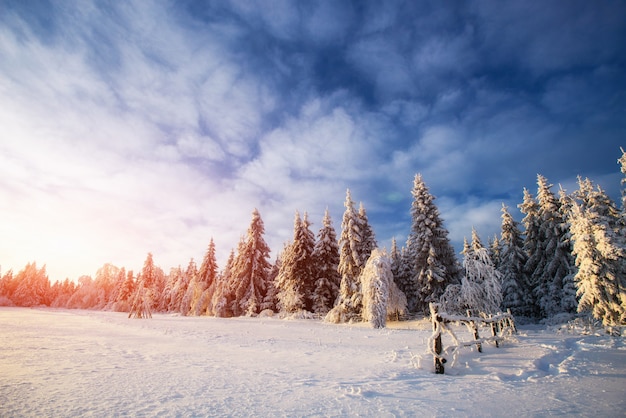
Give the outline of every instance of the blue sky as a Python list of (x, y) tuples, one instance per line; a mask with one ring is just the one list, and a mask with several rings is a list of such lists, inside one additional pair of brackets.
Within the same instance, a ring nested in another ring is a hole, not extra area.
[(316, 233), (327, 206), (339, 231), (346, 188), (365, 206), (381, 246), (388, 246), (393, 235), (403, 244), (410, 226), (411, 187), (414, 175), (420, 172), (434, 195), (453, 242), (458, 247), (474, 225), (484, 240), (499, 231), (501, 202), (513, 208), (521, 201), (524, 186), (535, 192), (537, 173), (573, 191), (577, 175), (590, 177), (617, 199), (621, 175), (616, 162), (626, 141), (626, 3), (577, 1), (502, 2), (498, 1), (169, 1), (89, 2), (0, 0), (0, 252), (2, 271), (19, 270), (30, 260), (47, 265), (52, 280), (94, 273), (106, 262), (138, 271), (149, 250), (163, 269), (200, 259), (213, 236), (221, 265), (249, 225), (252, 210), (258, 207), (266, 227), (266, 238), (275, 255), (292, 236), (294, 210), (307, 211)]

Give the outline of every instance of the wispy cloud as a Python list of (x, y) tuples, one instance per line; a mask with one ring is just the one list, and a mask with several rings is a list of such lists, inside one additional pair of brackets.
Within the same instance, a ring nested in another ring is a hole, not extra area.
[(533, 189), (538, 171), (555, 183), (572, 184), (577, 173), (606, 183), (610, 193), (617, 194), (618, 167), (615, 163), (626, 122), (623, 117), (625, 76), (623, 4), (591, 5), (585, 2), (502, 5), (484, 1), (455, 7), (407, 2), (278, 2), (274, 5), (241, 2), (142, 2), (103, 4), (90, 2), (41, 5), (8, 4), (0, 19), (0, 178), (0, 209), (6, 216), (0, 228), (2, 267), (20, 269), (29, 260), (48, 264), (53, 280), (93, 273), (104, 261), (138, 269), (149, 250), (164, 268), (200, 258), (210, 238), (214, 237), (222, 261), (247, 227), (252, 209), (258, 207), (265, 222), (270, 246), (277, 252), (290, 237), (294, 210), (309, 211), (315, 229), (328, 206), (338, 228), (346, 188), (352, 189), (355, 200), (363, 200), (381, 243), (388, 246), (392, 235), (401, 239), (408, 232), (411, 182), (415, 173), (422, 172), (437, 201), (457, 246), (474, 225), (483, 236), (493, 235), (499, 224), (501, 200), (515, 208), (524, 186)]

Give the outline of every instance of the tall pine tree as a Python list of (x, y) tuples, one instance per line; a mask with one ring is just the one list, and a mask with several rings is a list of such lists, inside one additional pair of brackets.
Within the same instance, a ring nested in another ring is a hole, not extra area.
[(181, 289), (181, 291), (184, 287), (184, 292), (182, 295), (180, 302), (179, 310), (182, 315), (189, 315), (191, 311), (191, 307), (195, 296), (197, 292), (198, 271), (197, 264), (192, 257), (185, 272), (184, 285)]
[(263, 237), (265, 232), (264, 224), (257, 209), (252, 213), (252, 220), (246, 236), (241, 242), (231, 272), (231, 278), (234, 300), (232, 307), (234, 316), (248, 315), (253, 316), (259, 313), (268, 289), (271, 266), (269, 260), (270, 249)]
[(515, 221), (509, 212), (507, 206), (503, 204), (502, 209), (501, 239), (500, 240), (501, 245), (499, 269), (501, 274), (503, 298), (503, 309), (510, 309), (514, 315), (526, 315), (524, 300), (524, 296), (527, 291), (527, 281), (524, 269), (527, 258), (523, 248), (523, 239), (518, 222)]
[(346, 199), (344, 203), (345, 209), (342, 220), (341, 233), (338, 244), (340, 257), (339, 262), (338, 271), (341, 276), (340, 290), (338, 304), (326, 315), (326, 320), (332, 322), (346, 322), (360, 319), (362, 305), (360, 283), (359, 277), (363, 268), (362, 259), (362, 254), (360, 253), (362, 240), (361, 224), (351, 196), (350, 190), (346, 191)]
[(575, 263), (575, 258), (573, 254), (573, 244), (569, 219), (573, 201), (572, 197), (568, 195), (564, 189), (560, 187), (559, 192), (560, 214), (561, 224), (559, 225), (561, 237), (561, 247), (560, 251), (566, 252), (570, 267), (570, 273), (562, 279), (561, 299), (560, 303), (562, 312), (573, 313), (577, 311), (578, 303), (576, 287), (574, 278), (577, 271)]
[(219, 317), (229, 317), (233, 316), (232, 304), (234, 297), (234, 284), (232, 281), (232, 272), (235, 259), (235, 254), (234, 250), (231, 250), (224, 269), (218, 277), (216, 284), (216, 288), (211, 302), (212, 312), (207, 313)]
[(541, 317), (549, 317), (562, 311), (561, 302), (564, 296), (563, 291), (565, 282), (570, 279), (573, 272), (573, 261), (567, 235), (568, 229), (566, 222), (561, 215), (559, 201), (551, 190), (551, 186), (545, 177), (538, 175), (537, 179), (538, 189), (537, 197), (539, 210), (539, 240), (537, 248), (537, 266), (531, 274), (531, 280), (535, 285), (533, 290), (536, 300), (539, 305)]
[(524, 300), (525, 310), (531, 317), (539, 318), (541, 313), (540, 306), (536, 298), (534, 289), (538, 287), (537, 277), (533, 273), (538, 270), (541, 257), (541, 246), (540, 229), (541, 221), (539, 213), (539, 207), (533, 195), (526, 189), (524, 189), (524, 196), (522, 204), (519, 205), (520, 210), (525, 216), (522, 221), (525, 229), (524, 250), (526, 254), (527, 258), (524, 268), (525, 273), (528, 278), (528, 291)]
[(361, 241), (359, 245), (360, 265), (364, 267), (372, 252), (377, 246), (374, 232), (369, 222), (367, 214), (362, 202), (359, 204), (358, 218), (359, 228), (361, 237)]
[[(411, 208), (412, 222), (411, 229), (407, 243), (407, 250), (409, 254), (412, 269), (411, 282), (404, 286), (404, 291), (407, 298), (409, 309), (423, 313), (427, 313), (429, 303), (438, 301), (448, 285), (459, 281), (460, 271), (456, 257), (448, 236), (448, 232), (444, 227), (438, 209), (434, 203), (435, 198), (429, 191), (420, 174), (417, 174), (414, 179), (412, 194), (414, 199)], [(409, 293), (413, 287), (417, 289), (417, 293)]]
[(339, 249), (336, 234), (328, 209), (326, 209), (322, 222), (322, 226), (319, 231), (314, 251), (314, 256), (316, 279), (313, 294), (312, 306), (313, 312), (324, 315), (333, 307), (338, 296), (341, 277), (338, 271), (339, 259)]
[(158, 271), (153, 261), (153, 257), (151, 253), (148, 254), (141, 272), (138, 279), (138, 283), (132, 300), (131, 309), (129, 313), (129, 317), (140, 318), (151, 318), (152, 311), (156, 300), (158, 300), (156, 293), (156, 288), (158, 281)]
[(217, 276), (218, 269), (217, 265), (215, 245), (212, 237), (199, 270), (196, 283), (197, 289), (191, 304), (191, 313), (197, 316), (206, 314), (209, 309), (215, 287), (215, 283)]
[(578, 270), (575, 279), (580, 299), (578, 310), (582, 311), (589, 310), (595, 318), (602, 320), (603, 324), (607, 326), (626, 325), (626, 271), (623, 260), (626, 256), (626, 250), (615, 232), (610, 226), (611, 221), (601, 214), (603, 211), (592, 207), (586, 208), (579, 203), (575, 203), (571, 212), (570, 222), (574, 247), (575, 260)]
[(390, 257), (391, 257), (391, 268), (393, 277), (396, 284), (399, 276), (401, 264), (401, 252), (398, 248), (396, 238), (392, 237)]
[(299, 212), (295, 212), (293, 241), (285, 247), (282, 257), (281, 264), (276, 281), (276, 286), (278, 290), (278, 298), (280, 311), (288, 314), (292, 314), (307, 309), (307, 298), (309, 291), (312, 293), (312, 284), (314, 280), (314, 268), (313, 252), (315, 243), (309, 228), (309, 223), (306, 217), (301, 219)]
[(413, 260), (409, 252), (408, 248), (410, 248), (410, 236), (407, 241), (407, 245), (400, 250), (398, 263), (396, 267), (392, 270), (394, 274), (394, 280), (397, 286), (407, 299), (407, 307), (408, 312), (414, 312), (417, 310), (418, 298), (417, 299), (418, 291), (417, 283), (413, 279)]

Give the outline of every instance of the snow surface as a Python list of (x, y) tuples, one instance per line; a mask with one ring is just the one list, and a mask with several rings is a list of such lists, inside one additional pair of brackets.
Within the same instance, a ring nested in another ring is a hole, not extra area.
[[(626, 348), (622, 337), (560, 333), (544, 326), (523, 327), (514, 340), (505, 341), (500, 348), (485, 343), (482, 354), (471, 348), (463, 348), (455, 366), (446, 368), (446, 375), (435, 375), (426, 344), (431, 332), (428, 321), (388, 323), (388, 328), (376, 330), (364, 325), (335, 325), (313, 320), (283, 320), (272, 318), (244, 318), (182, 317), (157, 313), (149, 320), (128, 319), (126, 314), (113, 312), (14, 308), (0, 308), (0, 416), (358, 416), (547, 416), (551, 415), (624, 416), (626, 409)], [(455, 330), (459, 339), (470, 339), (461, 326)]]

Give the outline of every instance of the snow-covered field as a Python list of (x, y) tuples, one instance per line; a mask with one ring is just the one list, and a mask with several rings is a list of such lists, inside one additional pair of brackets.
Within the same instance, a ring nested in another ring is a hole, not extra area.
[[(454, 368), (447, 367), (445, 375), (434, 375), (426, 344), (430, 334), (428, 322), (391, 323), (387, 329), (373, 330), (364, 325), (335, 325), (309, 320), (282, 320), (270, 318), (221, 318), (156, 315), (150, 320), (129, 319), (122, 313), (44, 309), (0, 308), (0, 417), (47, 416), (380, 416), (625, 416), (626, 406), (626, 347), (622, 338), (558, 333), (545, 327), (522, 328), (514, 340), (506, 342), (499, 348), (487, 344), (482, 354), (468, 348), (463, 349)], [(468, 334), (459, 328), (459, 336), (468, 340)]]

